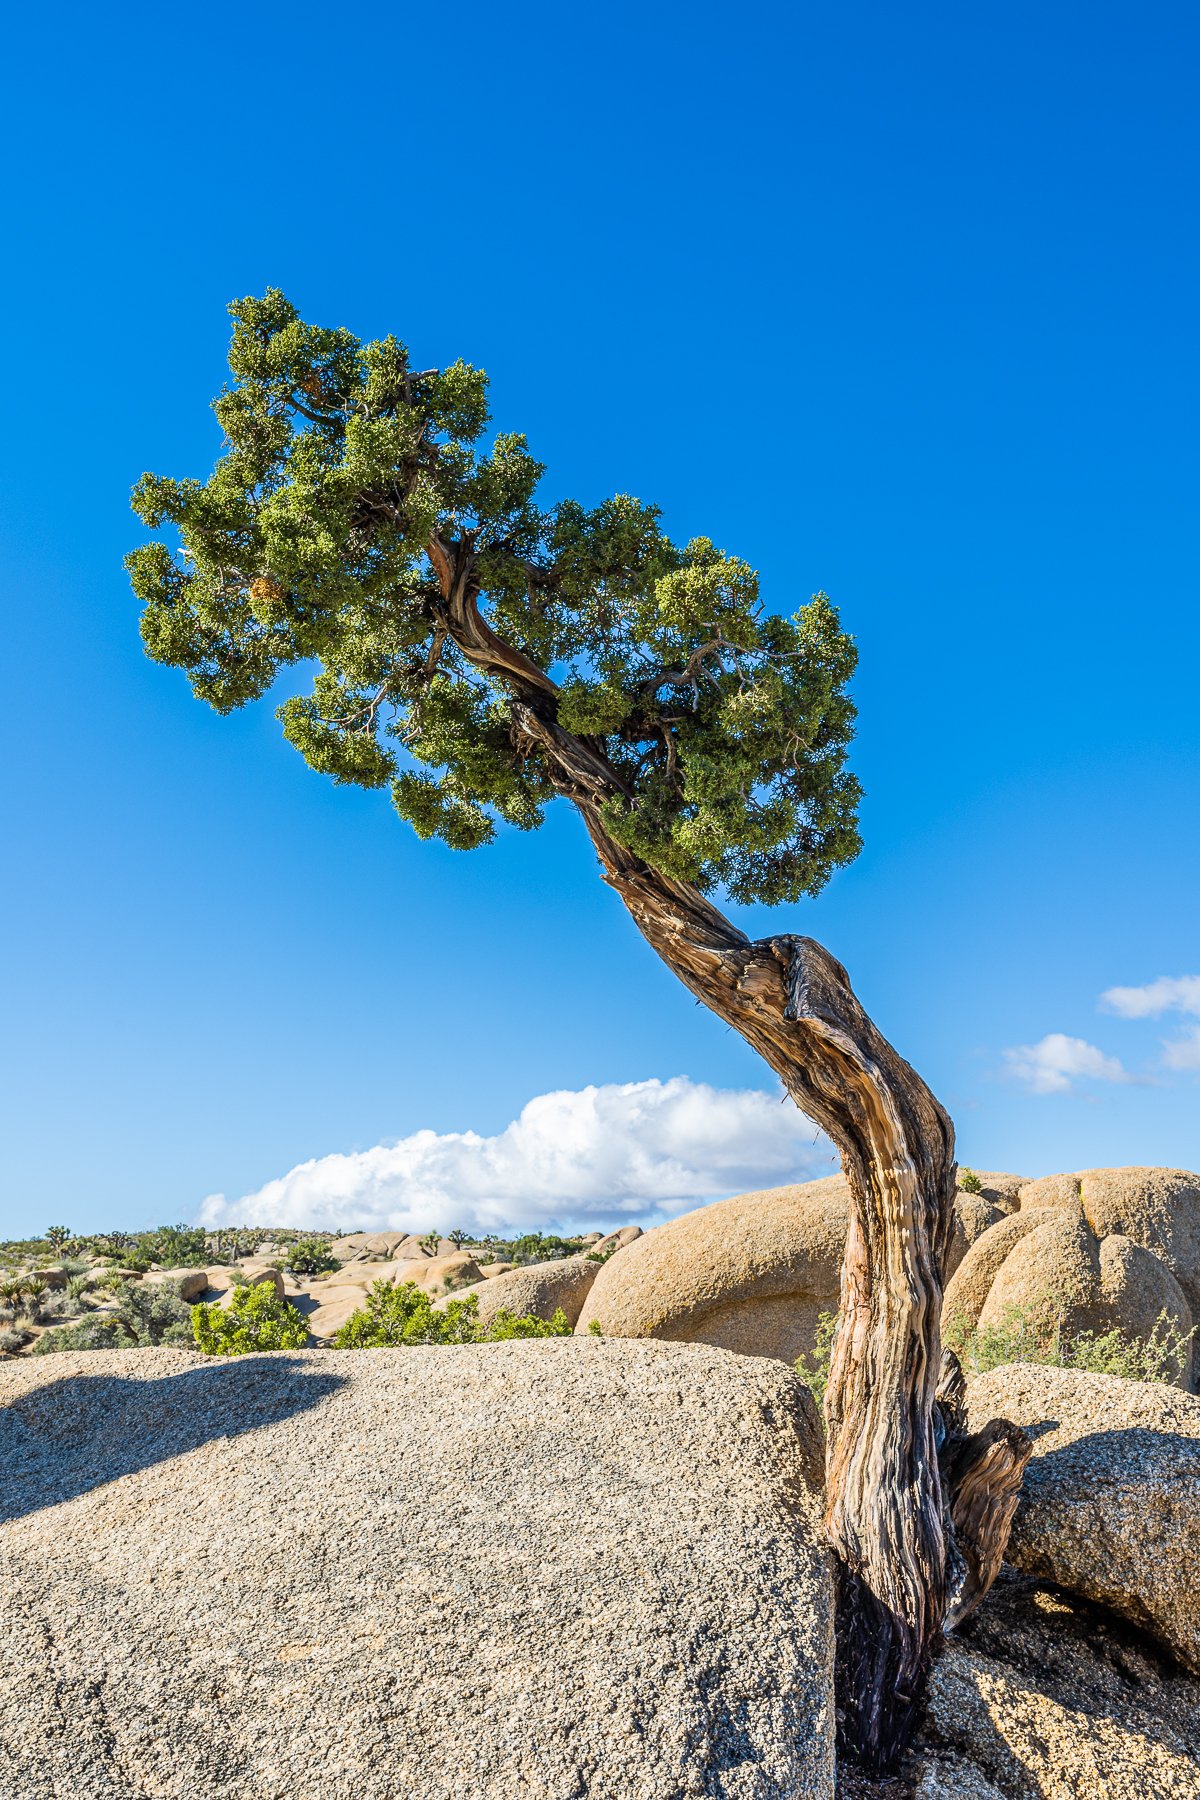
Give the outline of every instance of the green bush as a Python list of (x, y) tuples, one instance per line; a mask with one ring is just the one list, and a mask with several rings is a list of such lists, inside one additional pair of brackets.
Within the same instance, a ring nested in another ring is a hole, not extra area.
[(1160, 1313), (1148, 1337), (1140, 1338), (1116, 1328), (1103, 1333), (1088, 1331), (1069, 1333), (1065, 1326), (1065, 1306), (1059, 1297), (1051, 1294), (1025, 1308), (1009, 1307), (997, 1324), (972, 1327), (962, 1316), (949, 1320), (943, 1331), (945, 1346), (956, 1354), (968, 1377), (1012, 1363), (1029, 1363), (1093, 1373), (1109, 1374), (1139, 1381), (1173, 1384), (1187, 1367), (1195, 1330), (1183, 1334), (1165, 1311)]
[(164, 1268), (191, 1268), (204, 1266), (208, 1260), (207, 1237), (203, 1228), (181, 1225), (163, 1225), (143, 1240), (138, 1250)]
[(957, 1179), (957, 1186), (960, 1191), (976, 1194), (982, 1192), (982, 1181), (976, 1172), (969, 1168), (959, 1168)]
[[(1184, 1335), (1165, 1312), (1161, 1313), (1148, 1338), (1140, 1339), (1122, 1331), (1068, 1333), (1065, 1328), (1065, 1301), (1053, 1292), (1024, 1308), (1010, 1307), (999, 1324), (973, 1328), (961, 1315), (943, 1327), (943, 1345), (956, 1354), (968, 1378), (1008, 1364), (1025, 1363), (1112, 1375), (1145, 1382), (1174, 1383), (1186, 1367), (1195, 1330)], [(819, 1315), (814, 1349), (794, 1362), (795, 1373), (809, 1387), (819, 1407), (823, 1405), (838, 1315), (827, 1311)]]
[(235, 1355), (302, 1348), (307, 1341), (308, 1333), (304, 1317), (293, 1305), (277, 1293), (274, 1282), (267, 1281), (251, 1286), (240, 1287), (233, 1293), (227, 1309), (201, 1302), (191, 1308), (191, 1321), (194, 1338), (199, 1350), (210, 1355)]
[(327, 1241), (302, 1240), (292, 1243), (287, 1258), (287, 1267), (295, 1274), (311, 1276), (337, 1269), (341, 1266), (337, 1258), (332, 1255)]
[(560, 1308), (549, 1322), (502, 1309), (486, 1327), (478, 1318), (478, 1296), (449, 1301), (443, 1309), (435, 1309), (429, 1295), (411, 1282), (396, 1285), (381, 1279), (369, 1288), (363, 1307), (354, 1312), (332, 1339), (335, 1348), (392, 1347), (441, 1344), (465, 1344), (508, 1339), (571, 1335), (572, 1328)]
[(819, 1410), (823, 1405), (828, 1382), (833, 1341), (836, 1331), (838, 1314), (828, 1311), (819, 1313), (814, 1348), (808, 1356), (802, 1355), (795, 1360), (794, 1369), (799, 1378), (810, 1390)]
[(82, 1350), (125, 1349), (191, 1343), (190, 1314), (175, 1285), (170, 1283), (139, 1283), (119, 1285), (115, 1292), (119, 1305), (118, 1312), (98, 1317), (85, 1315), (73, 1323), (46, 1332), (34, 1347), (33, 1354), (44, 1354), (61, 1350)]
[(538, 1232), (532, 1232), (514, 1240), (510, 1246), (508, 1259), (524, 1264), (556, 1260), (578, 1253), (585, 1247), (580, 1239), (565, 1239), (556, 1235), (544, 1235)]

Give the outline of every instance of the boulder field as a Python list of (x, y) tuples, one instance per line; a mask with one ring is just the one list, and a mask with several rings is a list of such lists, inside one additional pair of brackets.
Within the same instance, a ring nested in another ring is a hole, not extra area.
[(833, 1798), (832, 1570), (818, 1539), (820, 1432), (807, 1392), (780, 1365), (701, 1346), (566, 1339), (447, 1348), (279, 1353), (217, 1361), (174, 1349), (64, 1354), (0, 1366), (0, 1632), (0, 1790), (24, 1800), (352, 1800), (636, 1800)]
[[(957, 1193), (943, 1317), (971, 1327), (1001, 1325), (1013, 1315), (1053, 1304), (1067, 1332), (1120, 1330), (1144, 1339), (1162, 1317), (1185, 1337), (1200, 1318), (1200, 1176), (1182, 1170), (1125, 1167), (1031, 1181), (1003, 1173), (979, 1175), (980, 1191)], [(742, 1195), (697, 1209), (646, 1233), (602, 1265), (578, 1317), (577, 1332), (597, 1321), (606, 1335), (700, 1342), (788, 1361), (812, 1350), (820, 1313), (837, 1311), (849, 1192), (840, 1174), (807, 1183)], [(1193, 1348), (1191, 1365), (1180, 1370), (1179, 1385), (1189, 1387), (1200, 1359)]]
[[(698, 1208), (640, 1236), (603, 1264), (575, 1328), (584, 1332), (595, 1319), (606, 1335), (704, 1342), (743, 1353), (777, 1357), (789, 1363), (813, 1347), (820, 1313), (837, 1309), (849, 1203), (845, 1178), (839, 1174), (802, 1184), (749, 1193)], [(998, 1175), (982, 1177), (983, 1192), (957, 1195), (952, 1261), (966, 1254), (973, 1241), (1005, 1216), (1021, 1177)]]

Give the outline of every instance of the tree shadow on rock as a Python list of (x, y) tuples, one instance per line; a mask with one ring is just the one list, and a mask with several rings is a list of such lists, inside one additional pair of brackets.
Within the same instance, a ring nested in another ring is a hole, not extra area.
[(6, 1522), (79, 1496), (127, 1475), (175, 1458), (214, 1440), (239, 1436), (309, 1410), (346, 1383), (344, 1376), (313, 1370), (297, 1359), (277, 1354), (220, 1359), (170, 1375), (144, 1379), (135, 1374), (137, 1351), (121, 1352), (118, 1360), (131, 1371), (65, 1376), (26, 1392), (0, 1409), (0, 1522)]

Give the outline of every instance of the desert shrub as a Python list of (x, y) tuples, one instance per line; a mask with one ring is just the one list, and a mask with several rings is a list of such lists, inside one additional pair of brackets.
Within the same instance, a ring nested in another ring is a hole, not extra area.
[(340, 1265), (338, 1259), (331, 1254), (328, 1242), (318, 1240), (301, 1241), (292, 1243), (287, 1258), (287, 1266), (293, 1273), (311, 1276), (338, 1269)]
[(81, 1309), (84, 1299), (91, 1287), (91, 1276), (82, 1272), (69, 1275), (66, 1285), (65, 1295), (68, 1306), (73, 1310), (77, 1311)]
[(20, 1310), (25, 1298), (25, 1277), (13, 1275), (0, 1281), (0, 1301), (7, 1310), (14, 1313)]
[(47, 1331), (34, 1347), (34, 1355), (63, 1350), (83, 1350), (124, 1349), (189, 1343), (191, 1339), (190, 1311), (181, 1299), (177, 1287), (169, 1283), (119, 1285), (114, 1292), (119, 1304), (118, 1311), (100, 1316), (84, 1315), (70, 1324)]
[(1145, 1382), (1175, 1383), (1188, 1365), (1195, 1330), (1183, 1334), (1165, 1311), (1160, 1313), (1148, 1337), (1142, 1339), (1117, 1327), (1101, 1334), (1090, 1330), (1071, 1334), (1065, 1328), (1065, 1307), (1052, 1293), (1024, 1308), (1010, 1306), (996, 1324), (972, 1327), (962, 1316), (949, 1321), (943, 1331), (945, 1345), (957, 1355), (968, 1377), (1011, 1363), (1028, 1363), (1118, 1376)]
[(31, 1322), (38, 1322), (47, 1306), (47, 1296), (50, 1290), (47, 1281), (39, 1275), (35, 1274), (24, 1278), (24, 1311)]
[(18, 1327), (10, 1326), (0, 1330), (0, 1351), (10, 1354), (15, 1354), (22, 1350), (29, 1342), (32, 1334)]
[(594, 1318), (589, 1321), (587, 1329), (588, 1333), (597, 1337), (603, 1337), (603, 1329), (599, 1320)]
[(307, 1342), (308, 1332), (304, 1317), (293, 1305), (277, 1293), (274, 1282), (266, 1281), (252, 1286), (239, 1287), (233, 1294), (227, 1309), (201, 1302), (191, 1308), (192, 1330), (197, 1348), (209, 1355), (235, 1355), (300, 1348)]
[(206, 1233), (202, 1227), (191, 1227), (181, 1224), (161, 1226), (141, 1242), (139, 1250), (164, 1268), (191, 1268), (204, 1266), (208, 1258)]
[(960, 1168), (957, 1177), (957, 1186), (960, 1191), (976, 1194), (982, 1192), (982, 1181), (976, 1172), (969, 1168)]
[(559, 1259), (577, 1253), (585, 1247), (580, 1239), (565, 1239), (556, 1235), (531, 1232), (511, 1242), (508, 1259), (521, 1263), (534, 1263)]
[(449, 1302), (443, 1310), (435, 1310), (429, 1295), (411, 1282), (396, 1285), (384, 1279), (373, 1283), (365, 1296), (363, 1306), (355, 1311), (331, 1340), (339, 1348), (382, 1347), (425, 1344), (459, 1344), (478, 1341), (478, 1301), (476, 1295)]
[(395, 1285), (383, 1279), (371, 1285), (362, 1307), (355, 1311), (335, 1335), (333, 1345), (339, 1348), (388, 1347), (445, 1344), (465, 1344), (508, 1339), (571, 1335), (571, 1328), (560, 1308), (549, 1322), (503, 1309), (485, 1326), (478, 1317), (478, 1297), (472, 1294), (460, 1300), (452, 1300), (442, 1309), (435, 1309), (429, 1295), (411, 1282)]
[[(1167, 1314), (1161, 1313), (1148, 1338), (1140, 1339), (1117, 1328), (1104, 1333), (1088, 1331), (1071, 1334), (1064, 1329), (1065, 1309), (1061, 1296), (1050, 1294), (1024, 1308), (1010, 1307), (999, 1324), (973, 1328), (961, 1315), (943, 1325), (943, 1345), (957, 1355), (968, 1378), (1007, 1364), (1026, 1363), (1114, 1375), (1146, 1382), (1174, 1383), (1186, 1366), (1195, 1332), (1181, 1333)], [(809, 1387), (819, 1407), (823, 1404), (837, 1319), (835, 1312), (820, 1313), (813, 1351), (795, 1360), (795, 1373)]]
[(589, 1249), (586, 1254), (586, 1259), (599, 1264), (604, 1264), (613, 1256), (620, 1247), (619, 1243), (613, 1243), (602, 1249)]
[(518, 1315), (505, 1308), (497, 1312), (486, 1327), (481, 1328), (479, 1341), (496, 1341), (573, 1335), (573, 1330), (561, 1308), (557, 1308), (548, 1322), (532, 1315)]
[(801, 1381), (810, 1389), (819, 1410), (822, 1406), (828, 1382), (833, 1341), (836, 1331), (838, 1314), (830, 1311), (823, 1311), (819, 1314), (813, 1350), (807, 1355), (802, 1355), (795, 1360), (794, 1369)]

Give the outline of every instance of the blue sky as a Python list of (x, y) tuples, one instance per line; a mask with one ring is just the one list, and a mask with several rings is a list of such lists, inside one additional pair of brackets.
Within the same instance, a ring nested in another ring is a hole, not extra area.
[[(361, 1161), (400, 1141), (372, 1208), (503, 1188), (510, 1218), (602, 1217), (828, 1167), (827, 1151), (783, 1127), (762, 1066), (655, 962), (596, 873), (572, 816), (468, 858), (415, 840), (381, 797), (331, 789), (282, 742), (269, 704), (220, 721), (142, 654), (120, 556), (143, 535), (126, 502), (140, 471), (205, 475), (219, 446), (208, 402), (222, 381), (230, 298), (278, 284), (314, 321), (403, 336), (426, 365), (463, 356), (489, 369), (498, 425), (528, 431), (552, 497), (629, 491), (662, 504), (672, 536), (704, 533), (761, 568), (768, 603), (785, 610), (824, 587), (859, 640), (864, 855), (786, 922), (830, 944), (874, 1016), (955, 1113), (964, 1163), (1036, 1173), (1121, 1162), (1200, 1165), (1200, 993), (1184, 985), (1102, 1006), (1106, 991), (1200, 974), (1197, 655), (1197, 18), (1183, 5), (850, 5), (432, 9), (26, 9), (7, 43), (3, 432), (0, 538), (6, 608), (3, 1126), (0, 1230), (133, 1226), (228, 1209), (313, 1158), (355, 1201)], [(556, 1169), (526, 1103), (557, 1090), (572, 1169)], [(737, 1146), (726, 1160), (698, 1124), (717, 1105)], [(780, 928), (782, 916), (749, 912), (747, 929)]]

